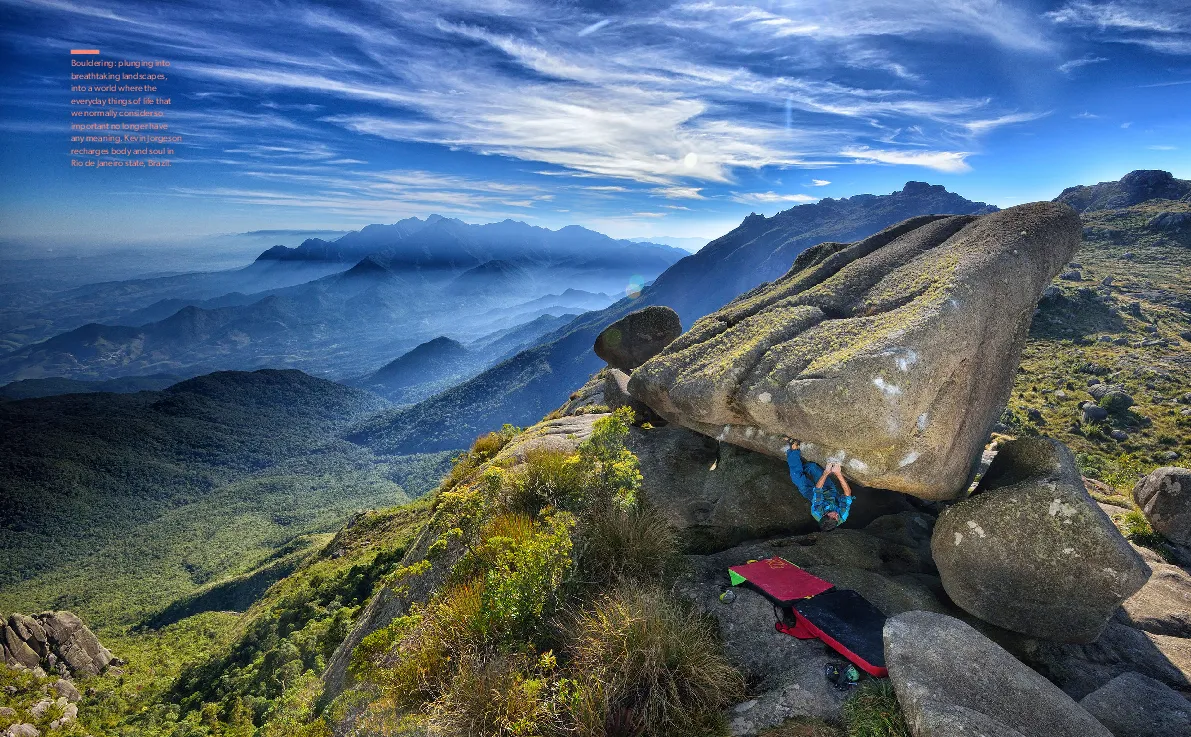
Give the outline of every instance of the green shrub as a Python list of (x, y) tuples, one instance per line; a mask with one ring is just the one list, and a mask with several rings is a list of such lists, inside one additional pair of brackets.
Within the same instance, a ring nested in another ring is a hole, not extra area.
[(552, 506), (564, 509), (575, 509), (581, 506), (587, 489), (589, 469), (584, 466), (576, 454), (554, 449), (536, 448), (527, 453), (524, 465), (520, 472), (507, 481), (503, 502), (504, 506), (510, 510), (536, 515), (545, 507)]
[(1121, 517), (1121, 533), (1137, 544), (1146, 547), (1154, 549), (1161, 549), (1165, 544), (1165, 538), (1154, 530), (1148, 520), (1140, 510), (1133, 509)]
[(912, 737), (891, 683), (886, 679), (866, 681), (844, 705), (843, 711), (846, 724), (848, 737)]
[(575, 624), (571, 669), (583, 686), (581, 702), (574, 712), (582, 734), (602, 734), (609, 720), (627, 720), (636, 734), (664, 737), (668, 735), (715, 734), (723, 732), (722, 710), (743, 696), (743, 678), (725, 659), (713, 624), (706, 616), (656, 587), (641, 589), (621, 588), (600, 598)]

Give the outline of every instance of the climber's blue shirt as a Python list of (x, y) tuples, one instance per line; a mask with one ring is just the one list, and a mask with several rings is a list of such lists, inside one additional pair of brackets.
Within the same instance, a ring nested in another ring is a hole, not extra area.
[(826, 514), (833, 511), (839, 515), (841, 525), (847, 519), (853, 499), (841, 492), (834, 478), (827, 478), (823, 489), (815, 489), (815, 483), (823, 472), (823, 468), (815, 463), (802, 461), (800, 449), (787, 449), (787, 461), (791, 478), (801, 495), (811, 502), (811, 511), (815, 520), (819, 521)]

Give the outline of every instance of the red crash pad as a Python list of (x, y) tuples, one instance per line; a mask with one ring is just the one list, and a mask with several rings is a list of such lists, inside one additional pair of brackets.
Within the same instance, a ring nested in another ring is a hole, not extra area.
[(746, 581), (776, 603), (787, 606), (798, 600), (814, 596), (832, 588), (833, 584), (812, 575), (780, 557), (771, 558), (729, 568), (734, 584)]

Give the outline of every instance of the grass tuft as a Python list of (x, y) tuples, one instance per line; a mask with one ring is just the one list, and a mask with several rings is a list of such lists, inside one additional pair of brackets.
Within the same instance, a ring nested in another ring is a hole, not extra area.
[(844, 705), (844, 714), (848, 737), (913, 737), (906, 722), (892, 685), (887, 679), (866, 681)]

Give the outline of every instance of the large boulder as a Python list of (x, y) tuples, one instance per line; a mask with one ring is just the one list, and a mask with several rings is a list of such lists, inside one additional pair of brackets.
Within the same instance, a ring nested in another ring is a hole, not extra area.
[(629, 314), (613, 323), (600, 333), (594, 344), (595, 353), (613, 367), (629, 373), (660, 352), (682, 333), (680, 318), (674, 310), (668, 307), (654, 305)]
[(727, 442), (781, 457), (786, 434), (803, 440), (803, 456), (817, 462), (836, 459), (857, 482), (935, 500), (956, 498), (964, 492), (989, 434), (1006, 402), (1034, 308), (1043, 290), (1074, 253), (1081, 240), (1080, 220), (1068, 206), (1035, 202), (985, 216), (915, 217), (854, 244), (823, 243), (801, 254), (784, 277), (756, 289), (696, 323), (694, 327), (632, 373), (628, 390), (666, 419)]
[(932, 552), (946, 591), (958, 606), (985, 621), (1028, 636), (1067, 642), (1091, 642), (1097, 639), (1118, 607), (1146, 583), (1151, 570), (1084, 488), (1073, 455), (1064, 445), (1048, 438), (1017, 439), (1003, 445), (971, 498), (950, 506), (939, 516), (932, 539)]
[(884, 636), (886, 663), (900, 703), (915, 737), (955, 737), (965, 735), (988, 737), (1112, 737), (1109, 731), (1065, 693), (970, 626), (947, 615), (924, 611), (912, 611), (892, 617), (885, 625)]
[(1139, 481), (1133, 489), (1133, 497), (1154, 530), (1176, 543), (1191, 546), (1191, 469), (1169, 466), (1157, 469)]
[(1163, 683), (1134, 672), (1121, 675), (1080, 701), (1081, 706), (1111, 731), (1114, 737), (1172, 737), (1176, 735), (1191, 735), (1191, 702)]

